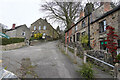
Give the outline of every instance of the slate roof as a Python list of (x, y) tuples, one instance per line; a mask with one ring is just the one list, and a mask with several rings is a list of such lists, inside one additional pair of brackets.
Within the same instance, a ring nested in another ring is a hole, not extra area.
[(26, 24), (15, 27), (15, 29), (11, 29), (5, 31), (7, 32), (8, 31), (11, 31), (19, 28), (23, 26), (27, 26), (25, 25)]

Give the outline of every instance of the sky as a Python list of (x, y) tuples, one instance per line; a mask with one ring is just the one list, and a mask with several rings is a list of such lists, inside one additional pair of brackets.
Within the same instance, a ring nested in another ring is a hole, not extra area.
[[(9, 29), (11, 28), (13, 23), (15, 23), (17, 27), (18, 26), (24, 24), (26, 24), (28, 28), (29, 27), (30, 27), (31, 24), (37, 20), (37, 19), (42, 18), (46, 15), (46, 13), (42, 11), (40, 11), (40, 6), (46, 2), (44, 0), (44, 2), (41, 0), (0, 0), (0, 11), (1, 9), (0, 14), (0, 23), (4, 24), (4, 25), (8, 26), (8, 30)], [(59, 25), (54, 23), (53, 25), (53, 23), (49, 21), (47, 22), (51, 23), (51, 25), (55, 28)]]
[[(47, 2), (51, 2), (53, 0), (0, 0), (0, 23), (5, 24), (3, 25), (9, 26), (6, 28), (10, 29), (11, 28), (13, 23), (17, 24), (15, 25), (17, 26), (25, 24), (28, 26), (26, 27), (30, 27), (30, 25), (38, 19), (41, 18), (45, 18), (43, 17), (47, 14), (46, 13), (40, 10), (40, 6), (43, 4), (47, 1)], [(48, 19), (48, 21), (55, 29), (58, 25), (59, 26), (61, 25), (58, 23), (54, 23), (53, 21), (49, 21)], [(60, 1), (62, 0), (58, 0)]]

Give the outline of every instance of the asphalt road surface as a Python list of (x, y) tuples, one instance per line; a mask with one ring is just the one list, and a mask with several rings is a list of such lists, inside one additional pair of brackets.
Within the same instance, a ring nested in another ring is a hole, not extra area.
[(19, 77), (24, 78), (79, 78), (80, 76), (80, 74), (76, 71), (74, 63), (72, 62), (71, 61), (67, 56), (62, 53), (61, 52), (58, 48), (57, 45), (57, 41), (51, 41), (53, 42), (40, 43), (36, 45), (32, 46), (25, 47), (18, 49), (6, 51), (3, 51), (2, 60), (3, 58), (3, 64), (2, 64), (4, 68), (14, 73)]

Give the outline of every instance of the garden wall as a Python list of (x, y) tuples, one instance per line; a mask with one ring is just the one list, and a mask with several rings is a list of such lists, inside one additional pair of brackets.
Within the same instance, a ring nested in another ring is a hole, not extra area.
[(17, 43), (5, 45), (0, 45), (0, 49), (3, 50), (10, 50), (20, 48), (26, 45), (25, 42), (19, 42), (21, 43)]

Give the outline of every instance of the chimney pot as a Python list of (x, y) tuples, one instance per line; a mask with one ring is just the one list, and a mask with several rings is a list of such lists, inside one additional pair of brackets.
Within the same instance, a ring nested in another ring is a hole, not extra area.
[(80, 14), (80, 18), (84, 17), (84, 11), (81, 11)]
[(12, 29), (15, 29), (15, 25), (17, 24), (13, 24), (12, 27)]

